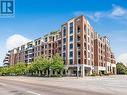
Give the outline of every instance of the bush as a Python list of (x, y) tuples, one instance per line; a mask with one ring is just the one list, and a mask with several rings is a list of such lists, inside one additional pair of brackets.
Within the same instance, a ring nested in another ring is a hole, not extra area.
[(97, 76), (96, 72), (94, 72), (90, 75), (93, 76)]

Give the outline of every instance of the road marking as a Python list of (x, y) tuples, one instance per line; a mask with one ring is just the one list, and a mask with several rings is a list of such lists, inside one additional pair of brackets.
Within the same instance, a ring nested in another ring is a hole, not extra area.
[(41, 94), (31, 91), (27, 91), (27, 93), (30, 93), (36, 95), (41, 95)]

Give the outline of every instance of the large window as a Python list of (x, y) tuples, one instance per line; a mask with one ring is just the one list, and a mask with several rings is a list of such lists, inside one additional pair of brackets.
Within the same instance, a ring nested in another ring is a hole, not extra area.
[(70, 36), (70, 42), (74, 41), (73, 40), (73, 36)]
[(63, 51), (67, 50), (66, 49), (66, 45), (63, 46)]
[(70, 59), (70, 63), (69, 61), (70, 65), (73, 64), (73, 59)]
[(74, 33), (73, 32), (73, 22), (71, 22), (70, 25), (70, 34)]
[(70, 44), (70, 49), (73, 49), (73, 44)]
[(73, 57), (73, 51), (70, 51), (70, 57)]
[(79, 34), (81, 30), (79, 26), (78, 27), (78, 32)]
[(80, 57), (80, 51), (78, 51), (78, 57)]
[(64, 38), (63, 41), (64, 45), (66, 42), (66, 38)]
[(63, 36), (66, 36), (66, 27), (64, 27), (63, 30)]
[(40, 45), (40, 39), (38, 42), (38, 45)]
[(81, 64), (81, 62), (79, 58), (78, 60), (78, 64)]

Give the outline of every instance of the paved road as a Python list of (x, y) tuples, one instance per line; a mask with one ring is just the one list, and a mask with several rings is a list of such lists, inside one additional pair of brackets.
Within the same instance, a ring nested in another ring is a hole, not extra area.
[(92, 77), (78, 78), (80, 79), (70, 77), (56, 78), (51, 78), (33, 77), (15, 77), (9, 76), (7, 77), (0, 77), (0, 95), (127, 95), (127, 76), (110, 76), (96, 77)]
[(106, 94), (102, 93), (92, 92), (91, 91), (81, 90), (68, 88), (53, 86), (49, 86), (40, 84), (39, 86), (39, 84), (31, 83), (23, 82), (19, 81), (11, 80), (0, 79), (0, 95), (108, 95), (105, 93)]

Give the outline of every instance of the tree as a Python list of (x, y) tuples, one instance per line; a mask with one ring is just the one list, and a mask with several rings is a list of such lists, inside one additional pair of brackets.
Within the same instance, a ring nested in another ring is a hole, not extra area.
[(17, 75), (24, 75), (26, 70), (26, 64), (22, 62), (20, 62), (15, 65), (15, 69), (14, 73)]
[(32, 75), (33, 76), (34, 71), (35, 73), (33, 65), (35, 63), (31, 62), (31, 64), (28, 64), (26, 70), (26, 75)]
[(52, 57), (54, 58), (48, 58), (44, 56), (39, 56), (36, 58), (35, 59), (35, 60), (26, 66), (27, 65), (23, 62), (18, 62), (16, 65), (7, 67), (1, 67), (0, 70), (0, 75), (28, 75), (32, 76), (34, 75), (38, 76), (42, 76), (43, 74), (47, 76), (52, 75), (51, 71), (52, 72), (53, 71), (57, 72), (57, 73), (62, 71), (64, 68), (64, 64), (63, 60), (60, 56), (59, 54), (56, 54)]
[(64, 61), (63, 60), (58, 53), (53, 56), (53, 60), (51, 66), (52, 70), (59, 72), (61, 72), (64, 68)]
[(119, 63), (116, 64), (117, 74), (127, 74), (127, 67), (122, 63), (117, 62)]

